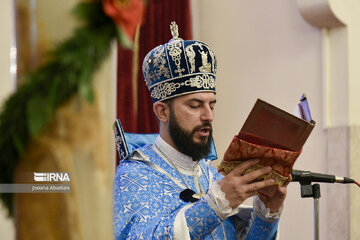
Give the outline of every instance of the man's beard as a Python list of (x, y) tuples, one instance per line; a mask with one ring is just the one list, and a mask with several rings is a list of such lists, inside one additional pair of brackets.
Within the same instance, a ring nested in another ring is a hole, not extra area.
[(196, 131), (204, 127), (211, 127), (211, 123), (207, 122), (199, 126), (197, 126), (190, 132), (183, 129), (179, 124), (175, 116), (174, 111), (171, 110), (169, 120), (169, 133), (174, 143), (180, 152), (193, 158), (193, 161), (197, 161), (205, 157), (209, 154), (211, 148), (212, 140), (212, 131), (211, 129), (208, 137), (204, 136), (200, 138), (201, 143), (194, 143), (193, 137)]

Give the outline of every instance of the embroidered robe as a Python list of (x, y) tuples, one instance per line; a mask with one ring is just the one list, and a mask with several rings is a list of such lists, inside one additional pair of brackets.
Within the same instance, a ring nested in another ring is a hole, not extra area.
[(211, 183), (223, 177), (211, 166), (210, 161), (201, 160), (198, 165), (199, 170), (196, 176), (190, 176), (179, 173), (153, 145), (147, 145), (135, 151), (139, 157), (134, 157), (121, 161), (118, 167), (114, 182), (114, 233), (115, 239), (229, 239), (275, 239), (278, 221), (273, 222), (265, 220), (256, 214), (250, 213), (248, 208), (241, 208), (238, 215), (223, 220), (217, 208), (204, 197), (194, 203), (185, 202), (179, 198), (179, 194), (188, 187), (197, 193), (202, 190), (206, 193)]

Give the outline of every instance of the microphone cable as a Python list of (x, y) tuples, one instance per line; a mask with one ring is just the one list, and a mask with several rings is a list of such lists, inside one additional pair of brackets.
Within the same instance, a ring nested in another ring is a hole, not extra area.
[(360, 186), (359, 182), (355, 181), (354, 182), (359, 188)]

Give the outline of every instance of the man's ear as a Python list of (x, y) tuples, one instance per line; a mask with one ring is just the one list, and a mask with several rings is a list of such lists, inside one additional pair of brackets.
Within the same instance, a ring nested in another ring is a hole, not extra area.
[(162, 102), (157, 102), (153, 104), (153, 110), (155, 114), (159, 120), (159, 121), (164, 123), (168, 122), (169, 118), (170, 111), (169, 107), (166, 103)]

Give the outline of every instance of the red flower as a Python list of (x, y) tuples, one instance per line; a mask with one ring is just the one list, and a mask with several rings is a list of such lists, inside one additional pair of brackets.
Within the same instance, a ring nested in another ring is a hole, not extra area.
[(134, 42), (137, 27), (142, 21), (143, 14), (144, 10), (144, 6), (142, 0), (102, 0), (104, 10), (105, 14), (112, 18), (116, 25), (125, 32), (130, 39)]

